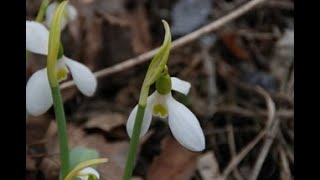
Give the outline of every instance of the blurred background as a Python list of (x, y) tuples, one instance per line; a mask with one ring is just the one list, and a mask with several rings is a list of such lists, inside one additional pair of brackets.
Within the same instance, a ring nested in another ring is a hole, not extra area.
[[(136, 180), (213, 180), (217, 179), (236, 180), (256, 179), (267, 180), (290, 180), (294, 178), (294, 17), (294, 0), (265, 0), (262, 4), (213, 31), (171, 51), (168, 66), (170, 74), (190, 82), (192, 86), (188, 97), (174, 92), (174, 97), (193, 111), (199, 120), (206, 137), (206, 149), (200, 153), (190, 152), (179, 145), (173, 137), (165, 120), (154, 118), (148, 133), (141, 141), (134, 175)], [(62, 31), (62, 43), (67, 56), (87, 65), (93, 72), (108, 68), (147, 52), (161, 45), (164, 37), (164, 32), (161, 20), (165, 19), (170, 24), (173, 40), (187, 36), (192, 32), (217, 20), (247, 3), (247, 0), (69, 0), (76, 9), (79, 16)], [(73, 86), (62, 90), (67, 118), (70, 147), (81, 146), (97, 150), (101, 157), (109, 158), (109, 163), (99, 166), (101, 179), (120, 180), (124, 169), (129, 140), (125, 126), (129, 114), (138, 101), (140, 89), (150, 60), (114, 73), (99, 77), (97, 91), (93, 97), (85, 97)], [(28, 180), (58, 179), (59, 165), (57, 134), (53, 109), (40, 117), (28, 117), (26, 124), (26, 176)], [(46, 57), (32, 54), (27, 60), (26, 81), (36, 70), (46, 67)], [(34, 20), (41, 4), (41, 0), (26, 0), (26, 20)]]

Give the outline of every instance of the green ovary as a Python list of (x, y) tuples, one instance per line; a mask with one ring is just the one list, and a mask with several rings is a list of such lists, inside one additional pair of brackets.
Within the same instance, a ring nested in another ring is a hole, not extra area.
[(162, 117), (160, 118), (165, 118), (168, 114), (167, 108), (165, 107), (161, 104), (155, 104), (153, 107), (153, 115), (158, 116)]
[(56, 73), (57, 78), (59, 82), (65, 80), (66, 79), (68, 74), (68, 70), (65, 68), (60, 68), (62, 69), (58, 69)]

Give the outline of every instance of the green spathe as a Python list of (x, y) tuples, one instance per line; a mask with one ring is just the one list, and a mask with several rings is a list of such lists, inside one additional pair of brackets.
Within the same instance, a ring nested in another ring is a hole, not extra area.
[(152, 60), (149, 66), (141, 89), (139, 103), (140, 105), (145, 106), (147, 102), (147, 99), (150, 86), (158, 80), (167, 62), (169, 56), (171, 45), (171, 37), (170, 28), (167, 22), (163, 20), (162, 20), (165, 30), (165, 38), (163, 44), (160, 48), (158, 52)]
[(60, 24), (63, 13), (66, 5), (67, 5), (67, 1), (63, 1), (58, 7), (54, 15), (52, 22), (50, 26), (49, 39), (49, 43), (47, 61), (47, 67), (48, 77), (49, 83), (51, 87), (55, 87), (59, 86), (58, 81), (56, 77), (55, 71), (55, 67), (57, 59), (59, 56), (59, 50), (62, 51), (60, 40), (61, 33), (60, 30)]

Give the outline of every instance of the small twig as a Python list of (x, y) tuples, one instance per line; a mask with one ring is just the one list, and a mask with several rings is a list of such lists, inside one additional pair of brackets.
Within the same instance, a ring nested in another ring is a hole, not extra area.
[(294, 10), (294, 3), (289, 1), (284, 1), (274, 0), (272, 1), (273, 0), (266, 2), (266, 6), (272, 8), (276, 8), (288, 10)]
[[(217, 106), (215, 113), (223, 113), (234, 114), (246, 117), (267, 117), (269, 112), (261, 110), (256, 111), (252, 111), (248, 109), (239, 107), (237, 106), (219, 106), (218, 108)], [(281, 118), (293, 118), (294, 114), (294, 111), (292, 110), (280, 110), (276, 112), (275, 116)]]
[(261, 150), (258, 157), (257, 161), (256, 161), (250, 177), (249, 180), (256, 180), (258, 176), (266, 157), (270, 149), (274, 139), (278, 131), (279, 119), (275, 119), (275, 105), (269, 94), (263, 89), (259, 87), (256, 88), (256, 89), (258, 93), (262, 95), (265, 99), (267, 106), (267, 107), (269, 114), (266, 125), (267, 135)]
[(241, 150), (241, 152), (236, 155), (229, 163), (223, 172), (221, 177), (219, 178), (223, 180), (229, 175), (229, 174), (243, 159), (257, 144), (265, 135), (267, 131), (265, 130), (263, 130), (245, 147)]
[(131, 25), (130, 24), (130, 22), (129, 22), (123, 18), (119, 18), (110, 14), (103, 12), (105, 13), (98, 11), (96, 11), (97, 14), (101, 16), (108, 22), (113, 25), (118, 25), (123, 27)]
[(255, 88), (256, 92), (257, 92), (264, 97), (266, 102), (268, 113), (268, 117), (267, 121), (266, 128), (269, 129), (273, 123), (274, 122), (276, 109), (275, 108), (275, 104), (270, 96), (268, 92), (267, 92), (262, 88), (258, 86)]
[(273, 125), (266, 135), (266, 140), (265, 140), (259, 155), (259, 157), (255, 163), (254, 167), (252, 171), (252, 173), (249, 179), (250, 180), (256, 180), (258, 177), (260, 171), (267, 155), (269, 151), (274, 140), (276, 134), (278, 130), (279, 121), (280, 120), (276, 119)]
[[(176, 49), (187, 44), (196, 40), (200, 37), (218, 29), (228, 23), (237, 18), (238, 18), (254, 8), (266, 0), (252, 0), (247, 3), (241, 6), (235, 10), (213, 22), (195, 31), (176, 40), (172, 42), (171, 49), (172, 50)], [(111, 67), (106, 68), (95, 72), (94, 74), (97, 78), (101, 78), (109, 75), (115, 73), (125, 70), (147, 61), (153, 57), (157, 53), (159, 48), (157, 48), (133, 58), (128, 59)], [(61, 85), (61, 89), (65, 89), (71, 87), (75, 85), (74, 81), (67, 81)]]
[(284, 150), (284, 151), (288, 157), (291, 162), (294, 163), (294, 157), (293, 153), (290, 149), (288, 144), (283, 136), (283, 135), (282, 131), (279, 131), (277, 135), (278, 135), (278, 138), (277, 138), (279, 141), (281, 145)]
[[(231, 123), (230, 122), (227, 126), (227, 132), (228, 132), (227, 134), (229, 147), (231, 156), (233, 159), (236, 155), (236, 149), (234, 136), (234, 132), (233, 127)], [(236, 168), (233, 170), (233, 174), (236, 180), (243, 180), (243, 178), (238, 169), (239, 168)]]
[[(250, 132), (251, 133), (255, 133), (261, 130), (261, 128), (255, 127), (247, 127), (245, 128), (234, 128), (234, 132), (237, 133), (246, 133)], [(216, 128), (212, 130), (208, 130), (204, 132), (206, 136), (210, 135), (219, 134), (226, 134), (227, 132), (228, 131), (224, 128)]]
[(281, 173), (281, 179), (284, 180), (291, 180), (292, 178), (291, 171), (290, 173), (289, 163), (286, 155), (282, 147), (280, 146), (278, 146), (279, 153), (280, 159), (280, 166), (282, 170)]
[(217, 95), (218, 91), (216, 86), (215, 67), (213, 60), (210, 56), (208, 47), (203, 47), (201, 52), (202, 56), (203, 63), (203, 67), (206, 73), (207, 77), (208, 90), (207, 97), (209, 105), (208, 106), (208, 114), (211, 115), (215, 110), (216, 109), (215, 104), (213, 100)]
[(265, 32), (257, 32), (252, 30), (246, 29), (241, 29), (237, 31), (237, 34), (241, 36), (245, 36), (243, 37), (250, 39), (269, 40), (274, 40), (279, 38), (279, 35), (275, 33)]

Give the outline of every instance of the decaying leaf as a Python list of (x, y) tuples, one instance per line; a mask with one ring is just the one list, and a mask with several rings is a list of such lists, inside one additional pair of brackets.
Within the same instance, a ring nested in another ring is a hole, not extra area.
[(227, 33), (222, 36), (222, 40), (224, 44), (234, 56), (241, 60), (249, 60), (250, 58), (250, 54), (247, 50), (240, 46), (242, 45), (238, 42), (239, 38), (238, 34), (234, 33)]
[[(108, 163), (103, 164), (98, 166), (98, 169), (102, 178), (104, 179), (121, 180), (123, 173), (127, 154), (128, 146), (128, 141), (107, 142), (103, 135), (97, 134), (86, 134), (81, 127), (78, 127), (68, 123), (69, 148), (78, 147), (86, 147), (92, 149), (97, 150), (101, 157), (109, 159)], [(50, 126), (46, 137), (47, 137), (48, 141), (47, 146), (46, 145), (48, 154), (55, 154), (59, 152), (58, 143), (57, 130), (56, 123), (52, 122)], [(59, 162), (57, 155), (56, 157), (56, 161)], [(51, 174), (47, 174), (48, 177)]]
[(114, 128), (122, 125), (126, 123), (126, 119), (128, 119), (123, 115), (119, 113), (105, 113), (103, 114), (99, 114), (95, 116), (92, 117), (84, 126), (87, 128), (98, 128), (108, 132)]
[(218, 163), (213, 152), (208, 152), (200, 156), (198, 162), (197, 167), (201, 176), (203, 180), (212, 180), (217, 178), (220, 176)]
[(164, 138), (162, 143), (162, 151), (159, 157), (155, 158), (147, 174), (147, 180), (186, 180), (191, 179), (195, 172), (198, 154), (199, 153), (192, 152), (182, 147), (171, 135)]

